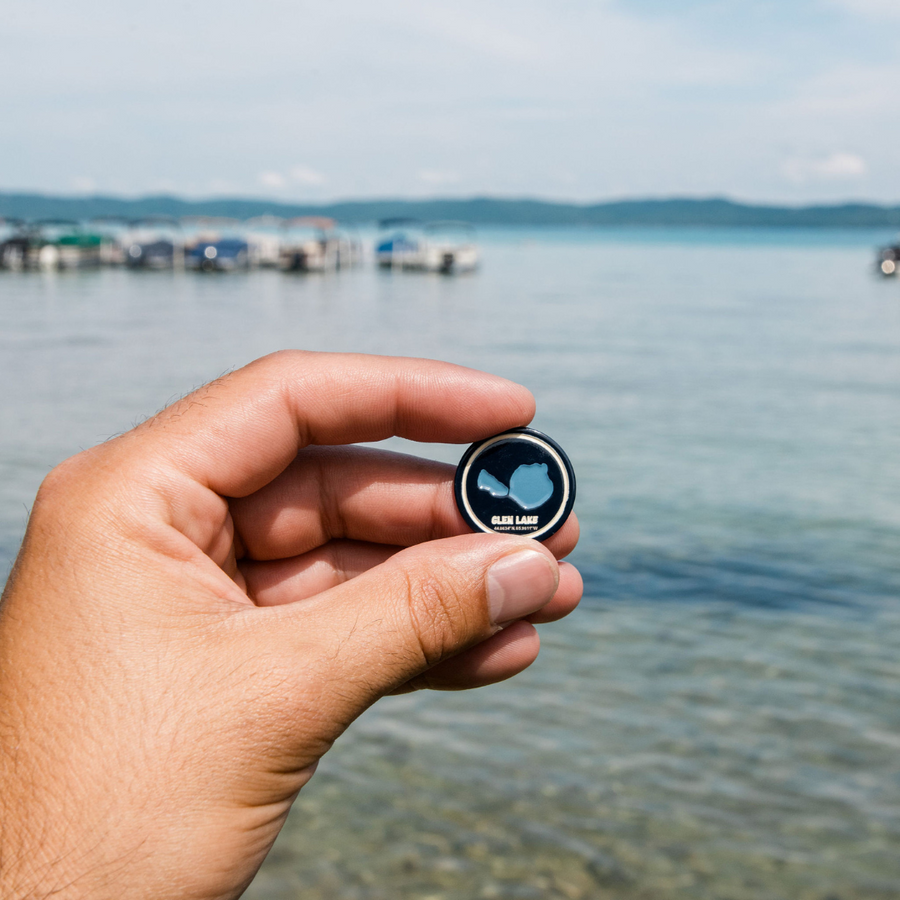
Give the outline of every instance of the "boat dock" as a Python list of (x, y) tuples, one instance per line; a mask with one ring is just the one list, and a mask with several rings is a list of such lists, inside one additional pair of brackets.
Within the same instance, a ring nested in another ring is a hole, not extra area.
[(228, 218), (202, 217), (175, 218), (155, 216), (131, 220), (109, 216), (86, 221), (0, 219), (0, 269), (11, 271), (53, 271), (121, 267), (136, 270), (186, 270), (207, 273), (223, 273), (268, 268), (290, 273), (330, 273), (372, 262), (384, 269), (405, 272), (419, 271), (451, 275), (475, 271), (481, 259), (473, 228), (467, 223), (390, 220), (380, 223), (378, 237), (367, 247), (356, 227), (322, 217), (281, 218), (267, 215), (243, 221)]

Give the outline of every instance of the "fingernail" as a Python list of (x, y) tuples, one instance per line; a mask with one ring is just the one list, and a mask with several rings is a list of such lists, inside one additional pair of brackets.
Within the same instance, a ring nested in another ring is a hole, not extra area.
[(522, 550), (503, 557), (489, 568), (487, 578), (487, 588), (491, 621), (495, 624), (501, 624), (521, 618), (542, 608), (554, 595), (558, 582), (557, 570), (542, 553), (537, 551)]

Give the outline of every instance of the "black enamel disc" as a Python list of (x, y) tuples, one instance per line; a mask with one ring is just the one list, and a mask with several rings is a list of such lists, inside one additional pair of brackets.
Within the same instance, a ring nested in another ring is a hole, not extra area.
[(531, 428), (515, 428), (474, 444), (466, 451), (457, 468), (455, 482), (456, 502), (463, 517), (474, 530), (531, 537), (542, 541), (548, 538), (561, 527), (571, 513), (575, 498), (575, 477), (570, 461), (560, 446), (545, 434)]

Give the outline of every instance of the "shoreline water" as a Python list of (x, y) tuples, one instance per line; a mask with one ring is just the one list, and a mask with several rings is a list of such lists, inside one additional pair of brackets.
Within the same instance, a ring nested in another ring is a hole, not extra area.
[[(8, 566), (38, 483), (53, 463), (125, 429), (220, 372), (282, 346), (442, 357), (498, 372), (531, 386), (539, 403), (535, 426), (561, 440), (576, 467), (583, 538), (573, 558), (586, 573), (586, 602), (570, 620), (542, 628), (543, 651), (535, 666), (514, 682), (468, 694), (394, 697), (367, 713), (324, 759), (248, 898), (478, 897), (768, 899), (774, 896), (891, 900), (900, 895), (899, 639), (900, 543), (900, 283), (874, 276), (872, 243), (787, 242), (779, 232), (721, 242), (716, 237), (487, 232), (483, 271), (458, 279), (361, 270), (293, 279), (268, 271), (218, 277), (104, 270), (53, 275), (0, 273), (0, 369), (7, 392), (0, 408), (0, 556)], [(463, 447), (391, 445), (455, 463)]]

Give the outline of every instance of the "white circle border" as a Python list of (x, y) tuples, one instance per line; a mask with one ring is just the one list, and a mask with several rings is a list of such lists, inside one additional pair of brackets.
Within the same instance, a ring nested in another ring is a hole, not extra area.
[(473, 464), (485, 451), (498, 442), (506, 440), (524, 440), (537, 445), (550, 454), (562, 475), (564, 496), (556, 515), (544, 526), (538, 530), (521, 535), (531, 538), (538, 539), (553, 528), (566, 511), (570, 494), (570, 486), (568, 470), (561, 457), (550, 444), (534, 435), (514, 431), (498, 435), (490, 439), (480, 446), (466, 463), (461, 476), (461, 487), (460, 494), (466, 510), (473, 521), (486, 533), (507, 534), (516, 534), (512, 532), (498, 532), (486, 525), (474, 512), (469, 502), (468, 493), (468, 475)]

